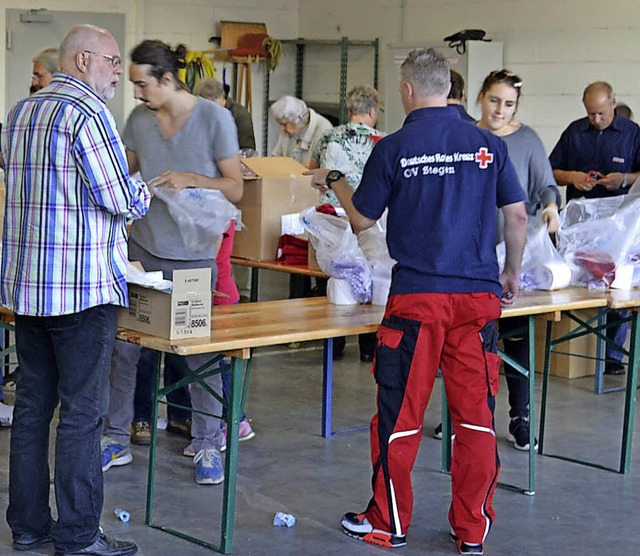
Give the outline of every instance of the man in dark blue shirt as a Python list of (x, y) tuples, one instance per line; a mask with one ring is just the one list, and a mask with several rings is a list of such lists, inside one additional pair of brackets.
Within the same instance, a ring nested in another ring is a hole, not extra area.
[(616, 101), (611, 85), (604, 82), (595, 82), (586, 87), (583, 94), (583, 103), (588, 116), (571, 123), (561, 136), (550, 156), (550, 160), (558, 186), (567, 186), (566, 197), (567, 201), (576, 198), (598, 198), (626, 194), (629, 188), (640, 175), (640, 127), (633, 122), (616, 114)]
[[(616, 102), (612, 86), (605, 82), (594, 82), (586, 87), (583, 94), (583, 103), (588, 116), (572, 122), (563, 133), (549, 157), (558, 186), (567, 186), (566, 195), (567, 202), (577, 198), (600, 198), (628, 194), (628, 189), (640, 176), (640, 126), (615, 113)], [(628, 325), (618, 321), (626, 316), (626, 312), (611, 311), (607, 319), (607, 325), (615, 324), (607, 329), (607, 337), (619, 346), (625, 343)], [(607, 343), (605, 374), (624, 374), (622, 362), (623, 353)]]
[[(367, 161), (360, 186), (354, 193), (340, 171), (312, 170), (314, 186), (333, 189), (357, 231), (370, 228), (387, 208), (387, 242), (391, 256), (396, 260), (384, 319), (379, 329), (374, 369), (377, 386), (377, 412), (371, 423), (371, 457), (373, 464), (373, 495), (365, 512), (344, 514), (341, 523), (345, 534), (363, 541), (389, 547), (404, 546), (411, 521), (413, 498), (410, 475), (420, 443), (425, 411), (439, 367), (442, 371), (456, 436), (452, 463), (452, 500), (449, 516), (450, 534), (463, 554), (483, 554), (483, 543), (495, 517), (492, 500), (499, 469), (492, 408), (499, 380), (500, 357), (484, 350), (481, 331), (485, 324), (499, 317), (501, 304), (511, 304), (517, 295), (521, 257), (526, 235), (524, 196), (504, 142), (491, 133), (462, 120), (446, 103), (450, 82), (448, 61), (432, 49), (411, 51), (401, 68), (400, 92), (407, 117), (401, 130), (380, 140)], [(507, 252), (505, 270), (499, 274), (495, 251), (496, 220), (498, 207), (504, 209)]]

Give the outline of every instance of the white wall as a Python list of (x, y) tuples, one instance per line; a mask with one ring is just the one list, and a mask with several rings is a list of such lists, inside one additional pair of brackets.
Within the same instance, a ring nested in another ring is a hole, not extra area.
[(505, 66), (521, 75), (525, 80), (519, 118), (534, 127), (541, 136), (548, 150), (552, 149), (560, 134), (570, 121), (584, 115), (581, 99), (583, 87), (595, 80), (607, 80), (614, 86), (618, 99), (630, 105), (640, 120), (640, 56), (637, 52), (636, 38), (640, 29), (640, 3), (632, 0), (611, 0), (605, 3), (594, 0), (428, 0), (355, 0), (347, 2), (338, 0), (299, 0), (301, 37), (329, 38), (341, 34), (356, 38), (380, 37), (382, 42), (433, 42), (462, 29), (477, 28), (487, 30), (487, 37), (503, 42)]
[[(6, 0), (0, 0), (0, 28), (4, 28), (6, 8), (30, 9), (45, 6), (58, 10), (120, 12), (126, 15), (127, 43), (120, 47), (125, 54), (142, 38), (158, 38), (173, 44), (184, 42), (195, 51), (212, 48), (207, 38), (220, 33), (217, 25), (220, 20), (265, 22), (269, 33), (278, 38), (338, 39), (344, 35), (352, 39), (380, 39), (382, 44), (404, 42), (433, 42), (464, 28), (484, 28), (488, 37), (504, 42), (505, 66), (520, 73), (525, 83), (519, 117), (538, 131), (549, 151), (568, 122), (584, 114), (580, 99), (584, 85), (600, 78), (612, 82), (619, 99), (628, 103), (640, 115), (640, 56), (636, 53), (635, 39), (640, 27), (640, 3), (632, 0), (611, 0), (606, 3), (593, 0), (397, 0), (211, 0), (46, 0)], [(338, 75), (337, 50), (310, 52), (307, 58), (309, 68), (305, 77), (305, 96), (313, 100), (328, 100), (337, 94)], [(272, 99), (294, 90), (292, 60), (287, 58), (271, 77)], [(370, 59), (363, 52), (352, 52), (348, 85), (370, 81)], [(261, 134), (263, 68), (253, 67), (254, 120), (257, 134)], [(0, 75), (4, 75), (4, 41), (0, 41)], [(0, 87), (0, 109), (5, 113), (4, 93)], [(127, 94), (129, 111), (135, 104), (131, 94)], [(384, 70), (381, 66), (379, 78), (384, 79)]]

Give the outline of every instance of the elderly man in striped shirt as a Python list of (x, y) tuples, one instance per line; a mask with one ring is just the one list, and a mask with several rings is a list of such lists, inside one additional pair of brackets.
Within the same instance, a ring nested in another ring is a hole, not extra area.
[[(117, 325), (117, 307), (127, 305), (126, 266), (126, 218), (141, 218), (147, 212), (151, 196), (146, 184), (130, 179), (124, 148), (104, 99), (112, 98), (122, 72), (118, 43), (106, 30), (86, 25), (74, 27), (60, 45), (60, 69), (48, 86), (11, 108), (1, 135), (7, 187), (6, 215), (0, 281), (0, 302), (16, 314), (16, 348), (20, 368), (11, 440), (8, 520), (16, 550), (32, 550), (53, 541), (57, 555), (95, 555), (126, 556), (137, 552), (135, 543), (115, 540), (101, 532), (99, 523), (103, 502), (103, 478), (101, 469), (100, 438), (107, 407), (109, 366)], [(54, 482), (58, 520), (53, 520), (49, 503), (49, 469), (48, 456), (50, 423), (59, 402), (60, 406), (56, 440)]]

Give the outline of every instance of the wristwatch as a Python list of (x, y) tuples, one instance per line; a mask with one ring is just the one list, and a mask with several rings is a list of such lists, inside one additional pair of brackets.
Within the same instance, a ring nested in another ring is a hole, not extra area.
[(333, 183), (346, 176), (341, 171), (335, 170), (330, 170), (325, 178), (325, 182), (328, 189), (332, 189), (332, 185)]

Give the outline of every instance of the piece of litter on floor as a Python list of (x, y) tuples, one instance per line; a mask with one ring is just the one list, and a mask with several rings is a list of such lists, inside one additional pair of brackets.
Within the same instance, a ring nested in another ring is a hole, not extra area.
[(277, 512), (274, 517), (273, 525), (277, 527), (294, 527), (296, 520), (295, 516), (281, 512)]
[(168, 422), (167, 421), (164, 417), (158, 417), (157, 420), (157, 430), (166, 430)]
[(126, 510), (119, 508), (114, 509), (114, 513), (119, 520), (124, 523), (125, 523), (129, 522), (130, 518), (130, 514)]

